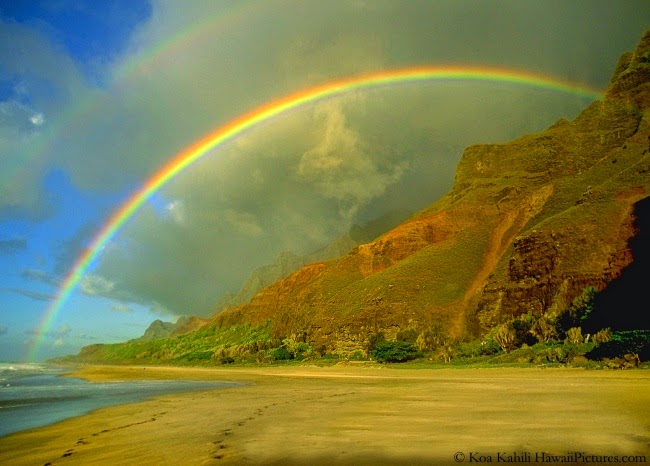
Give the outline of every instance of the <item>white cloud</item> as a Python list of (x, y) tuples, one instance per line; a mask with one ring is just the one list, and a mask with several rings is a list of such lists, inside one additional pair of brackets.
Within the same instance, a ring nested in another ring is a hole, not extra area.
[(383, 172), (377, 162), (364, 150), (362, 139), (358, 131), (351, 129), (347, 123), (341, 102), (337, 100), (319, 105), (316, 114), (321, 126), (316, 130), (319, 134), (316, 144), (303, 153), (298, 164), (297, 174), (312, 185), (322, 196), (342, 202), (340, 210), (343, 217), (350, 220), (359, 208), (384, 192), (387, 186), (397, 181), (403, 173), (405, 167), (403, 163), (388, 167)]
[(67, 324), (62, 324), (56, 331), (56, 335), (57, 335), (62, 337), (68, 335), (71, 331), (71, 329), (69, 325)]
[(134, 313), (135, 311), (130, 307), (124, 304), (119, 303), (111, 306), (110, 309), (111, 312), (124, 313)]
[(35, 126), (41, 126), (43, 125), (45, 121), (45, 116), (41, 113), (34, 113), (30, 118), (30, 122)]
[(87, 295), (108, 295), (115, 289), (115, 283), (99, 275), (88, 273), (80, 279), (80, 287), (82, 292)]
[(183, 201), (177, 200), (170, 202), (166, 205), (165, 209), (167, 213), (169, 218), (177, 224), (184, 225), (186, 220), (184, 204)]

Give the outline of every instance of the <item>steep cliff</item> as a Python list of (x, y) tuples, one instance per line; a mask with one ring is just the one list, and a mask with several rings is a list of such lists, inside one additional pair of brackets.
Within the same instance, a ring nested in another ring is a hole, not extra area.
[[(270, 322), (274, 337), (291, 336), (320, 349), (342, 353), (364, 351), (369, 336), (380, 331), (390, 338), (407, 329), (422, 331), (434, 327), (450, 336), (478, 336), (514, 316), (529, 313), (540, 315), (555, 312), (565, 307), (588, 286), (603, 290), (636, 260), (631, 243), (640, 232), (638, 216), (640, 202), (650, 193), (650, 58), (650, 33), (646, 34), (635, 51), (622, 56), (603, 100), (592, 103), (574, 121), (560, 120), (544, 132), (526, 136), (507, 144), (478, 145), (467, 148), (460, 160), (453, 189), (438, 202), (372, 242), (359, 246), (340, 259), (310, 264), (259, 291), (247, 304), (221, 312), (211, 323), (223, 328), (234, 324)], [(600, 313), (616, 312), (604, 308)]]
[(250, 274), (237, 293), (224, 296), (215, 307), (217, 311), (247, 303), (263, 288), (285, 277), (291, 273), (310, 263), (326, 261), (341, 257), (353, 248), (380, 235), (384, 231), (399, 224), (411, 214), (402, 210), (390, 211), (376, 219), (362, 225), (357, 224), (353, 225), (349, 232), (337, 238), (326, 246), (306, 255), (299, 255), (289, 251), (281, 252), (273, 263), (255, 268)]
[[(343, 251), (335, 245), (305, 266), (308, 258), (287, 254), (243, 289), (251, 301), (222, 311), (208, 321), (189, 319), (171, 326), (157, 320), (142, 339), (120, 344), (87, 346), (73, 361), (144, 361), (160, 363), (207, 364), (232, 362), (234, 357), (248, 361), (311, 357), (328, 353), (368, 355), (369, 343), (400, 337), (447, 361), (463, 337), (474, 339), (481, 355), (495, 355), (485, 344), (507, 352), (533, 340), (541, 341), (542, 353), (526, 356), (526, 361), (568, 362), (571, 345), (583, 344), (582, 355), (595, 347), (600, 357), (624, 356), (614, 367), (650, 359), (650, 314), (643, 305), (650, 266), (650, 37), (648, 31), (635, 51), (621, 56), (603, 100), (591, 103), (573, 122), (562, 119), (543, 132), (525, 136), (506, 144), (475, 145), (466, 149), (458, 165), (454, 185), (445, 197), (382, 235), (353, 228), (348, 239), (358, 245), (338, 259), (322, 260)], [(263, 283), (268, 277), (290, 273), (272, 284)], [(575, 307), (578, 302), (589, 302), (588, 320), (584, 308)], [(341, 242), (345, 250), (351, 243)]]

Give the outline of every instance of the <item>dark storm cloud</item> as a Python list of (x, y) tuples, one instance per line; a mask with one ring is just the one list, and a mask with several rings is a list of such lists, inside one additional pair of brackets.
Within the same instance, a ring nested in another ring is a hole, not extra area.
[[(546, 127), (561, 117), (572, 118), (587, 102), (582, 99), (527, 89), (458, 84), (426, 86), (354, 94), (301, 110), (252, 131), (186, 171), (163, 190), (168, 209), (145, 209), (122, 234), (124, 252), (115, 249), (104, 257), (97, 272), (124, 290), (179, 314), (208, 314), (222, 292), (237, 288), (254, 264), (269, 262), (283, 249), (306, 253), (346, 230), (356, 217), (374, 218), (389, 208), (424, 208), (449, 188), (456, 163), (464, 147), (471, 143), (507, 140)], [(251, 16), (242, 28), (228, 33), (235, 47), (195, 47), (184, 52), (183, 63), (165, 70), (164, 80), (148, 74), (146, 81), (129, 80), (131, 95), (140, 95), (141, 110), (149, 115), (155, 95), (167, 95), (168, 113), (156, 113), (155, 122), (163, 131), (147, 130), (171, 139), (160, 143), (172, 148), (182, 135), (202, 134), (238, 112), (283, 93), (338, 77), (381, 68), (430, 64), (454, 63), (521, 68), (604, 88), (619, 54), (636, 43), (643, 27), (637, 15), (643, 4), (629, 4), (625, 13), (609, 3), (436, 2), (377, 2), (280, 3)], [(160, 37), (165, 26), (172, 27), (175, 7), (167, 2), (154, 12), (158, 22), (143, 26), (141, 37)], [(148, 147), (151, 153), (171, 155), (172, 151)], [(230, 64), (225, 73), (220, 64)], [(612, 15), (622, 21), (610, 22)]]
[[(85, 109), (65, 126), (64, 137), (52, 137), (46, 155), (65, 170), (77, 188), (89, 192), (113, 192), (143, 181), (183, 148), (242, 113), (274, 98), (339, 77), (402, 66), (460, 64), (523, 69), (604, 88), (620, 54), (634, 47), (646, 25), (650, 10), (649, 2), (572, 1), (333, 1), (323, 2), (284, 1), (255, 3), (237, 15), (221, 18), (225, 7), (218, 2), (153, 1), (151, 18), (137, 29), (125, 53), (108, 69), (101, 88), (80, 84), (76, 65), (56, 48), (47, 46), (36, 32), (27, 43), (37, 53), (29, 65), (54, 81), (47, 72), (57, 64), (78, 91), (79, 98), (65, 105)], [(170, 182), (113, 238), (98, 258), (96, 269), (81, 280), (81, 292), (146, 305), (163, 314), (207, 314), (222, 293), (236, 289), (253, 267), (272, 260), (282, 250), (305, 253), (323, 245), (359, 220), (369, 220), (393, 209), (422, 209), (450, 188), (456, 163), (468, 144), (503, 141), (547, 127), (560, 117), (573, 118), (588, 102), (578, 97), (516, 86), (498, 86), (482, 83), (422, 83), (353, 93), (311, 105), (266, 122), (210, 154)], [(5, 130), (39, 139), (48, 125), (59, 122), (54, 106), (46, 99), (33, 99), (5, 125)], [(58, 277), (66, 273), (100, 225), (89, 225), (59, 246), (55, 270)], [(11, 200), (31, 209), (39, 202), (26, 196), (34, 192), (45, 167), (37, 164)], [(177, 45), (153, 54), (170, 37), (184, 37)], [(43, 124), (25, 124), (25, 117), (43, 114)], [(30, 148), (15, 142), (6, 147), (6, 154)], [(17, 94), (6, 101), (22, 102)]]

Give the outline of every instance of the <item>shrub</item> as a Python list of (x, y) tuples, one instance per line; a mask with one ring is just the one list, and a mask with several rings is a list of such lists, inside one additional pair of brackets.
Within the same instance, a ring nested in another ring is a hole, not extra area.
[(281, 346), (287, 349), (290, 353), (295, 354), (295, 348), (296, 344), (297, 344), (295, 340), (291, 338), (285, 338), (282, 340), (282, 344)]
[(519, 347), (523, 345), (530, 345), (534, 344), (536, 340), (533, 336), (531, 331), (535, 323), (535, 319), (530, 313), (517, 318), (512, 321), (511, 325), (515, 333), (515, 346)]
[(493, 339), (489, 338), (480, 342), (480, 355), (492, 355), (496, 354), (500, 351), (500, 347), (497, 342)]
[(530, 330), (531, 334), (541, 343), (549, 342), (557, 338), (556, 322), (550, 318), (546, 316), (542, 316), (533, 324)]
[(299, 342), (294, 345), (294, 352), (297, 356), (297, 354), (308, 353), (313, 351), (313, 348), (308, 344), (303, 342)]
[(207, 360), (211, 360), (214, 356), (214, 352), (210, 350), (211, 351), (195, 351), (191, 352), (178, 356), (175, 360), (180, 362), (184, 361)]
[(386, 342), (384, 334), (382, 332), (378, 332), (376, 333), (371, 335), (368, 340), (368, 352), (371, 353), (375, 349), (381, 344), (385, 342)]
[(607, 342), (607, 341), (611, 340), (611, 329), (609, 328), (605, 328), (607, 329), (602, 329), (595, 334), (593, 336), (592, 341), (594, 344), (598, 344)]
[(498, 344), (503, 351), (508, 352), (515, 348), (516, 338), (516, 334), (513, 328), (508, 323), (500, 326), (497, 330), (493, 337), (494, 341)]
[(228, 357), (221, 358), (220, 363), (223, 364), (231, 364), (235, 362), (235, 360), (231, 357), (228, 356)]
[(621, 358), (627, 355), (636, 355), (640, 361), (645, 361), (650, 360), (650, 330), (634, 330), (630, 331), (624, 331), (612, 332), (610, 340), (602, 343), (585, 355), (590, 359)]
[(298, 360), (307, 360), (318, 359), (320, 356), (311, 346), (307, 345), (307, 349), (303, 351), (296, 351), (294, 354), (294, 358)]
[(442, 360), (446, 363), (452, 362), (451, 361), (451, 360), (455, 353), (454, 349), (449, 345), (441, 345), (436, 352), (435, 356), (440, 360)]
[(461, 357), (477, 357), (496, 354), (501, 351), (500, 346), (495, 342), (493, 338), (487, 338), (483, 340), (475, 340), (455, 343), (454, 347), (456, 356)]
[(260, 364), (266, 363), (270, 362), (270, 358), (266, 351), (265, 350), (261, 350), (256, 353), (256, 362)]
[(371, 352), (373, 358), (380, 362), (403, 362), (414, 359), (420, 356), (420, 353), (412, 343), (403, 341), (383, 341), (376, 346)]
[(532, 314), (526, 314), (511, 320), (501, 325), (488, 335), (487, 340), (493, 339), (504, 352), (509, 352), (523, 345), (531, 345), (535, 343), (535, 339), (533, 335), (536, 321)]
[(580, 327), (573, 327), (568, 330), (567, 330), (566, 334), (567, 336), (565, 340), (565, 343), (570, 343), (574, 344), (581, 343), (583, 340), (582, 331)]
[(433, 350), (437, 346), (436, 341), (432, 332), (428, 331), (424, 331), (419, 334), (416, 343), (417, 346), (420, 351), (429, 351)]
[(548, 362), (556, 362), (563, 363), (568, 362), (569, 356), (566, 346), (557, 346), (546, 349), (545, 353), (545, 357)]
[(422, 331), (417, 337), (415, 341), (416, 345), (420, 351), (432, 351), (442, 345), (446, 343), (443, 331), (439, 326), (434, 326), (429, 329)]
[(290, 353), (288, 349), (282, 346), (272, 350), (269, 352), (269, 356), (274, 360), (288, 360), (293, 359), (293, 357), (292, 353)]

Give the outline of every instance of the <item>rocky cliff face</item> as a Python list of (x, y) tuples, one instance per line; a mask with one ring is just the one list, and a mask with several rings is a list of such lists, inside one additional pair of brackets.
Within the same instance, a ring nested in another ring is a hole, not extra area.
[(299, 255), (289, 251), (281, 252), (273, 263), (261, 266), (254, 269), (236, 294), (225, 295), (215, 306), (218, 311), (227, 308), (238, 306), (249, 302), (259, 291), (275, 282), (284, 278), (307, 264), (331, 260), (343, 256), (356, 246), (372, 239), (388, 229), (399, 224), (411, 214), (409, 212), (401, 211), (391, 211), (376, 219), (363, 225), (354, 225), (349, 232), (336, 239), (326, 246), (310, 254), (304, 255)]
[(256, 293), (250, 303), (221, 312), (211, 323), (222, 326), (246, 322), (257, 324), (270, 320), (275, 336), (288, 336), (337, 353), (364, 352), (369, 336), (381, 330), (389, 339), (399, 331), (436, 329), (450, 336), (481, 335), (501, 322), (526, 312), (538, 315), (560, 311), (588, 286), (603, 290), (636, 260), (630, 241), (640, 234), (638, 218), (639, 204), (650, 194), (650, 33), (646, 33), (636, 51), (622, 56), (603, 100), (594, 102), (572, 122), (561, 120), (542, 133), (525, 136), (511, 143), (472, 146), (466, 150), (458, 166), (454, 188), (437, 203), (370, 243), (362, 244), (340, 259), (308, 265)]
[[(646, 33), (636, 50), (621, 57), (603, 102), (594, 102), (572, 123), (561, 121), (544, 133), (532, 138), (530, 146), (517, 148), (530, 156), (525, 170), (556, 191), (548, 200), (538, 215), (518, 233), (506, 257), (487, 282), (480, 298), (475, 322), (484, 331), (509, 317), (529, 312), (539, 315), (557, 312), (562, 309), (588, 285), (601, 291), (622, 274), (635, 259), (630, 243), (641, 232), (635, 223), (638, 216), (638, 203), (648, 196), (650, 181), (650, 128), (648, 124), (650, 97), (650, 34)], [(485, 148), (476, 148), (477, 153), (462, 163), (471, 166), (485, 165)], [(494, 162), (506, 158), (502, 153), (518, 149), (510, 145), (491, 151), (489, 159)]]

